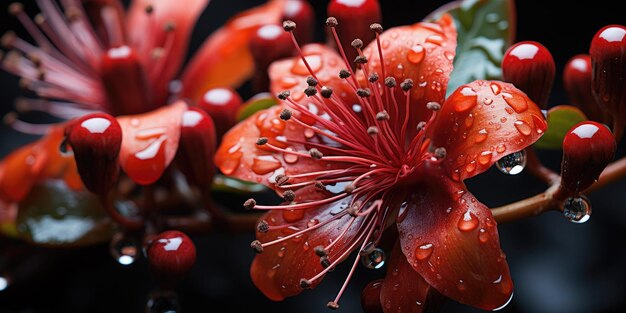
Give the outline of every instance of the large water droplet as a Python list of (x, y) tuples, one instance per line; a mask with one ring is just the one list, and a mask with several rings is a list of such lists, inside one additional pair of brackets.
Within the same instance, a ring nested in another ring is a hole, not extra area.
[(516, 120), (514, 124), (517, 130), (522, 134), (526, 136), (530, 135), (532, 131), (532, 129), (530, 125), (524, 121), (520, 120)]
[(526, 100), (524, 96), (519, 95), (516, 93), (502, 93), (503, 98), (505, 101), (515, 112), (520, 113), (524, 112), (528, 109), (528, 105)]
[(263, 156), (258, 156), (253, 159), (252, 169), (256, 174), (263, 175), (271, 172), (281, 167), (281, 163), (277, 160), (271, 155), (261, 155)]
[(9, 282), (10, 284), (9, 278), (4, 276), (0, 276), (0, 292), (1, 292), (5, 290), (9, 287)]
[(384, 265), (386, 256), (385, 257), (385, 253), (382, 249), (378, 248), (375, 248), (367, 254), (361, 255), (361, 261), (364, 266), (370, 269), (379, 269)]
[(479, 164), (484, 165), (485, 165), (489, 163), (491, 159), (493, 154), (492, 152), (487, 150), (488, 151), (483, 151), (478, 157), (477, 159)]
[(477, 217), (472, 213), (468, 210), (461, 216), (459, 220), (457, 225), (459, 229), (460, 230), (466, 232), (472, 231), (478, 227), (479, 221)]
[(474, 140), (476, 143), (480, 143), (485, 141), (486, 140), (488, 136), (488, 132), (485, 128), (479, 130), (474, 138)]
[(409, 50), (407, 54), (407, 60), (412, 63), (417, 64), (421, 62), (424, 58), (425, 54), (425, 50), (423, 46), (417, 44), (412, 47)]
[[(284, 159), (286, 163), (293, 164), (297, 162), (299, 157), (297, 155), (289, 153), (284, 153), (283, 155), (283, 159)], [(290, 147), (286, 148), (287, 151), (294, 151), (294, 149)]]
[(475, 91), (470, 87), (467, 86), (462, 88), (460, 92), (456, 95), (452, 101), (455, 105), (454, 107), (457, 112), (462, 112), (470, 109), (477, 105), (477, 95)]
[(505, 156), (500, 159), (496, 164), (497, 167), (502, 173), (510, 175), (516, 175), (522, 172), (526, 164), (526, 154), (524, 150), (522, 150)]
[(291, 210), (284, 210), (283, 213), (283, 217), (286, 222), (291, 223), (296, 222), (300, 220), (304, 217), (305, 213), (305, 210), (299, 209), (295, 209)]
[(415, 254), (416, 259), (421, 260), (425, 260), (431, 256), (433, 252), (433, 244), (427, 243), (429, 244), (424, 244), (420, 246), (416, 249)]
[(110, 245), (110, 252), (113, 257), (116, 261), (122, 265), (130, 265), (134, 263), (138, 255), (139, 247), (137, 240), (133, 237), (118, 233), (112, 239)]
[(589, 200), (584, 196), (582, 195), (578, 197), (573, 197), (567, 198), (563, 204), (563, 214), (570, 222), (577, 223), (583, 223), (587, 222), (590, 218), (592, 212), (592, 208)]
[(443, 43), (443, 39), (441, 36), (437, 35), (431, 35), (427, 37), (425, 41), (433, 44), (441, 46)]

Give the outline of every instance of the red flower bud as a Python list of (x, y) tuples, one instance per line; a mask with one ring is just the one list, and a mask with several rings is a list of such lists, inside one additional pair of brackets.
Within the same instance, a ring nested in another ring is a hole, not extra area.
[(119, 169), (118, 156), (120, 151), (122, 139), (122, 130), (117, 120), (108, 114), (100, 113), (92, 113), (84, 116), (70, 123), (65, 130), (67, 142), (72, 148), (80, 176), (87, 189), (99, 195), (104, 195), (108, 193), (116, 182), (119, 174)]
[(369, 283), (367, 286), (365, 286), (362, 292), (361, 301), (362, 307), (364, 312), (369, 313), (380, 313), (384, 312), (380, 300), (380, 294), (383, 283), (383, 279), (379, 279)]
[(572, 104), (573, 104), (580, 108), (591, 120), (601, 122), (609, 122), (605, 117), (604, 113), (597, 103), (593, 95), (591, 86), (592, 74), (591, 60), (589, 55), (581, 54), (573, 57), (566, 63), (563, 73), (563, 79), (564, 87)]
[(180, 143), (177, 158), (177, 162), (188, 181), (192, 184), (204, 187), (209, 187), (215, 172), (215, 167), (212, 162), (216, 147), (215, 127), (213, 121), (210, 116), (199, 108), (189, 108), (182, 117)]
[(546, 109), (555, 74), (555, 64), (552, 55), (544, 46), (537, 42), (531, 41), (524, 41), (511, 46), (504, 55), (502, 63), (503, 79), (513, 84), (519, 89), (525, 92), (529, 98), (542, 108)]
[(576, 195), (589, 187), (597, 179), (609, 162), (613, 160), (616, 149), (616, 144), (613, 135), (607, 127), (599, 123), (590, 121), (586, 121), (578, 124), (568, 131), (563, 142), (563, 157), (561, 173), (562, 178), (561, 185), (562, 190), (569, 196)]
[(315, 15), (314, 10), (309, 2), (305, 0), (287, 0), (285, 3), (284, 11), (282, 20), (290, 20), (296, 23), (297, 27), (294, 31), (294, 34), (297, 38), (300, 44), (304, 44), (313, 42), (315, 21)]
[[(626, 110), (626, 27), (619, 25), (609, 25), (599, 30), (594, 37), (591, 43), (590, 50), (591, 63), (593, 68), (592, 81), (592, 90), (597, 102), (610, 112), (613, 118), (623, 121)], [(621, 132), (621, 129), (613, 129), (616, 133)]]
[(188, 236), (181, 232), (173, 231), (166, 231), (156, 236), (149, 245), (147, 253), (151, 270), (158, 283), (167, 288), (171, 288), (188, 274), (195, 263), (196, 259), (196, 249), (194, 243)]
[[(280, 59), (292, 56), (295, 52), (295, 48), (289, 33), (284, 31), (283, 27), (274, 24), (270, 24), (258, 28), (251, 37), (249, 43), (249, 48), (254, 60), (255, 66), (255, 75), (253, 79), (253, 88), (258, 92), (267, 91), (269, 88), (268, 68), (271, 63)], [(294, 1), (299, 3), (301, 1)], [(301, 29), (299, 27), (295, 29)]]
[(198, 106), (211, 116), (215, 124), (217, 138), (221, 138), (237, 121), (236, 115), (239, 108), (243, 101), (236, 91), (230, 88), (225, 87), (223, 88), (216, 88), (210, 89), (203, 95), (198, 104)]
[[(327, 10), (327, 16), (336, 18), (338, 25), (336, 29), (342, 45), (346, 53), (348, 61), (352, 62), (358, 54), (356, 50), (351, 45), (352, 40), (357, 38), (362, 40), (366, 45), (375, 38), (375, 33), (370, 29), (370, 25), (374, 23), (381, 23), (381, 10), (378, 0), (331, 0), (328, 5)], [(335, 43), (333, 38), (329, 38), (328, 42)]]

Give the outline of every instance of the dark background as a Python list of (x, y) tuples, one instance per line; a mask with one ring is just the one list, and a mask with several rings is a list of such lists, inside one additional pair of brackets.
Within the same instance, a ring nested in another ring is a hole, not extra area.
[[(566, 313), (589, 312), (618, 312), (626, 309), (626, 245), (624, 241), (626, 229), (626, 179), (590, 195), (594, 210), (591, 220), (583, 225), (572, 224), (556, 212), (500, 226), (501, 242), (510, 266), (516, 289), (513, 302), (501, 312), (561, 312)], [(52, 250), (33, 248), (13, 273), (16, 279), (10, 288), (0, 292), (0, 312), (141, 312), (149, 293), (154, 287), (144, 259), (128, 267), (119, 266), (110, 256), (107, 245), (76, 250)], [(253, 237), (252, 233), (243, 235), (194, 236), (198, 251), (198, 261), (190, 276), (178, 289), (184, 312), (211, 312), (225, 306), (228, 312), (326, 312), (325, 303), (334, 298), (346, 274), (347, 264), (328, 275), (321, 287), (280, 303), (267, 300), (250, 283), (248, 271), (253, 255), (248, 246)], [(562, 89), (561, 71), (568, 58), (576, 54), (587, 52), (591, 38), (602, 26), (610, 24), (626, 24), (626, 17), (621, 9), (606, 0), (546, 7), (547, 1), (526, 0), (517, 2), (517, 40), (538, 40), (553, 53), (557, 68), (557, 76), (551, 98), (551, 105), (565, 104), (567, 100)], [(525, 173), (514, 177), (507, 177), (492, 169), (485, 174), (468, 182), (470, 188), (483, 203), (493, 207), (527, 197), (543, 191), (545, 186)], [(208, 35), (234, 13), (262, 2), (258, 0), (212, 0), (194, 32), (190, 51), (195, 50)], [(445, 1), (383, 1), (383, 25), (387, 27), (417, 22)], [(360, 291), (367, 282), (384, 274), (383, 270), (376, 271), (360, 268), (341, 301), (341, 312), (360, 312)], [(0, 71), (0, 111), (2, 115), (10, 111), (15, 98), (22, 93), (17, 86), (17, 78)], [(1, 125), (0, 132), (0, 157), (35, 137), (18, 134)], [(23, 33), (16, 21), (7, 15), (4, 3), (0, 5), (0, 33), (13, 29)], [(326, 1), (315, 1), (319, 25), (317, 35), (321, 40)], [(541, 156), (551, 168), (558, 169), (560, 157), (559, 152), (542, 152)], [(445, 312), (478, 312), (473, 309), (450, 302), (445, 307)], [(36, 13), (34, 1), (25, 1), (28, 12)], [(243, 87), (241, 96), (250, 97), (249, 92)]]

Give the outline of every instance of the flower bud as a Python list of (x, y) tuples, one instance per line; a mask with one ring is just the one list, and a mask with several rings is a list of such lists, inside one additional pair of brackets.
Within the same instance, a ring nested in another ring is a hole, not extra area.
[(188, 236), (181, 232), (173, 231), (166, 231), (158, 235), (150, 242), (147, 253), (151, 271), (159, 284), (166, 288), (172, 288), (182, 279), (186, 276), (196, 262), (196, 249), (194, 243)]
[(190, 108), (182, 115), (181, 131), (179, 148), (177, 156), (177, 162), (181, 170), (191, 184), (207, 188), (211, 185), (215, 170), (212, 160), (215, 153), (216, 145), (215, 127), (212, 118), (202, 110), (198, 108)]
[(225, 88), (215, 88), (207, 90), (201, 98), (198, 104), (198, 106), (210, 115), (215, 124), (217, 138), (221, 138), (231, 127), (235, 125), (237, 121), (236, 114), (243, 101), (236, 91), (230, 88), (223, 87)]
[(583, 54), (579, 54), (570, 59), (565, 66), (563, 73), (563, 80), (564, 86), (571, 103), (581, 109), (590, 120), (601, 122), (610, 122), (605, 119), (605, 115), (603, 111), (597, 103), (593, 95), (591, 85), (592, 73), (591, 60), (589, 55)]
[(544, 46), (537, 42), (529, 41), (524, 41), (511, 46), (504, 55), (502, 63), (503, 79), (513, 84), (519, 89), (525, 92), (530, 99), (543, 109), (547, 107), (548, 100), (553, 83), (555, 74), (555, 65), (554, 60), (551, 54)]
[(599, 123), (590, 121), (586, 121), (578, 124), (568, 131), (563, 142), (563, 156), (561, 174), (562, 179), (561, 184), (561, 189), (568, 195), (576, 195), (591, 186), (597, 179), (609, 162), (613, 160), (616, 149), (616, 144), (613, 135), (607, 127)]
[(309, 1), (303, 0), (286, 0), (282, 20), (292, 20), (299, 26), (294, 30), (294, 34), (301, 45), (313, 42), (315, 21), (315, 17), (314, 10)]
[[(292, 56), (295, 52), (295, 48), (289, 33), (284, 31), (282, 27), (274, 24), (268, 24), (257, 29), (250, 38), (249, 47), (251, 53), (255, 64), (255, 73), (253, 79), (253, 87), (256, 92), (261, 92), (269, 89), (269, 84), (268, 69), (271, 63), (278, 60)], [(299, 26), (296, 30), (300, 30)]]
[(71, 146), (80, 176), (87, 189), (99, 195), (104, 195), (108, 193), (117, 181), (119, 173), (119, 169), (118, 156), (120, 151), (122, 140), (122, 130), (119, 124), (115, 118), (107, 114), (101, 113), (92, 113), (84, 116), (72, 122), (66, 127), (65, 131), (67, 143)]

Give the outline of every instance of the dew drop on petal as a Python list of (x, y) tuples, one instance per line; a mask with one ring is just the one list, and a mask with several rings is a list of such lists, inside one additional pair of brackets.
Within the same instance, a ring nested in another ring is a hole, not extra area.
[(503, 144), (501, 144), (496, 147), (496, 151), (499, 153), (501, 153), (505, 152), (506, 148), (507, 147)]
[(415, 64), (421, 63), (425, 56), (425, 50), (423, 46), (418, 44), (417, 44), (412, 47), (411, 47), (407, 53), (407, 60), (412, 63)]
[(511, 94), (509, 93), (502, 93), (503, 98), (505, 101), (515, 112), (520, 113), (524, 112), (528, 109), (528, 105), (526, 100), (523, 96), (519, 95), (516, 93)]
[(489, 234), (487, 233), (485, 229), (481, 228), (479, 231), (478, 238), (481, 243), (485, 243), (488, 242), (489, 238)]
[(480, 153), (477, 159), (479, 164), (484, 165), (488, 164), (491, 160), (492, 156), (493, 153), (490, 151), (484, 151)]
[(418, 247), (415, 251), (415, 258), (421, 261), (428, 259), (432, 254), (433, 252), (433, 244), (429, 243), (428, 244), (424, 244)]
[(490, 86), (491, 89), (494, 95), (496, 95), (500, 94), (501, 90), (502, 90), (500, 85), (496, 83), (492, 82)]
[(477, 102), (477, 95), (475, 91), (470, 87), (466, 86), (461, 89), (460, 93), (455, 95), (451, 100), (454, 104), (454, 107), (457, 112), (463, 112), (468, 110), (476, 106)]
[[(286, 163), (293, 164), (297, 162), (299, 157), (297, 155), (289, 153), (284, 153), (283, 155), (283, 159), (284, 159)], [(290, 147), (289, 147), (284, 150), (290, 151), (294, 151), (294, 149)]]
[(510, 175), (516, 175), (522, 172), (526, 164), (526, 154), (524, 150), (520, 150), (522, 151), (515, 152), (505, 156), (498, 160), (496, 164), (497, 167), (502, 173)]
[(431, 35), (427, 37), (425, 41), (433, 44), (441, 46), (443, 43), (443, 39), (441, 36), (437, 35)]
[(486, 129), (482, 128), (484, 129), (479, 130), (474, 138), (474, 140), (476, 143), (480, 143), (484, 142), (487, 138), (488, 137), (488, 133)]
[(259, 175), (263, 175), (271, 172), (281, 167), (281, 163), (277, 160), (271, 155), (262, 155), (254, 157), (252, 167), (251, 167), (254, 172)]
[(514, 124), (517, 130), (522, 134), (526, 136), (530, 135), (532, 131), (532, 129), (530, 125), (524, 121), (520, 120), (516, 120)]
[(385, 253), (382, 249), (378, 248), (375, 248), (367, 254), (361, 255), (361, 261), (363, 265), (367, 268), (372, 269), (379, 269), (384, 265), (386, 257)]
[(305, 213), (305, 210), (301, 209), (292, 209), (290, 210), (283, 210), (283, 218), (286, 222), (291, 223), (296, 222), (300, 220), (304, 217)]
[(570, 222), (577, 223), (585, 223), (590, 219), (592, 211), (591, 203), (586, 197), (582, 195), (578, 197), (571, 197), (566, 199), (562, 206), (562, 210), (563, 214)]
[(307, 226), (308, 228), (313, 227), (318, 224), (319, 224), (319, 220), (317, 219), (311, 219), (307, 222)]
[(459, 229), (460, 230), (466, 232), (472, 231), (478, 227), (479, 221), (477, 217), (472, 213), (468, 210), (460, 217), (457, 225)]

